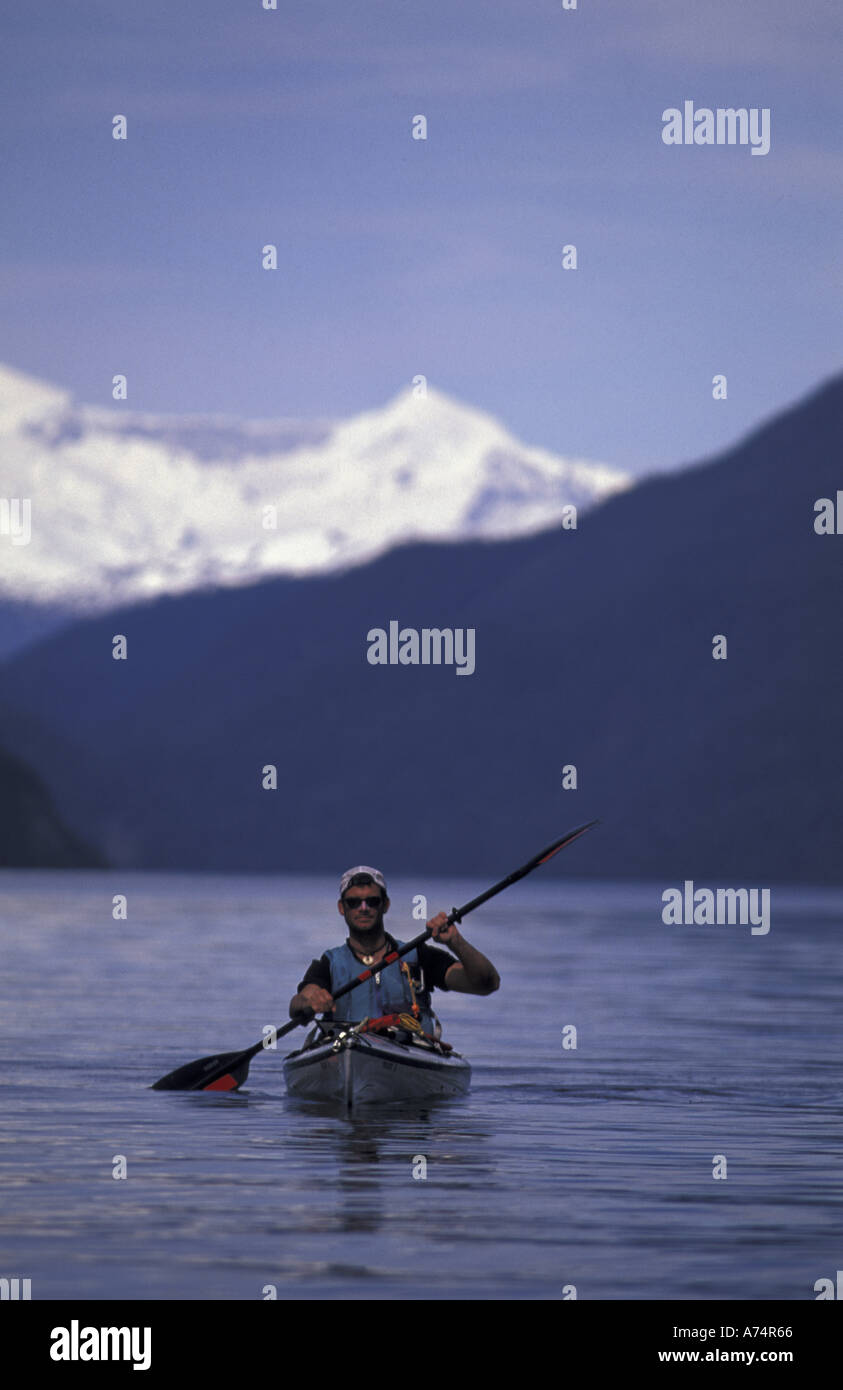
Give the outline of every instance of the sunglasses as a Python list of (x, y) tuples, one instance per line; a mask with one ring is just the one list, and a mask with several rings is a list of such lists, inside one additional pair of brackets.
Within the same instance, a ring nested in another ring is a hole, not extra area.
[(366, 897), (354, 899), (343, 899), (346, 910), (357, 910), (363, 907), (370, 907), (375, 910), (380, 906), (383, 900), (381, 894), (376, 897)]

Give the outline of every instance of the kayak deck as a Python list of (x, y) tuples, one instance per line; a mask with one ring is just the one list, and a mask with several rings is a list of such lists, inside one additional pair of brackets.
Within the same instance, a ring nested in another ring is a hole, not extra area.
[(302, 1048), (285, 1057), (283, 1067), (288, 1094), (297, 1098), (339, 1103), (349, 1109), (362, 1105), (445, 1098), (465, 1094), (470, 1086), (471, 1068), (466, 1059), (433, 1043), (395, 1029), (388, 1034), (357, 1031), (348, 1025), (321, 1025), (309, 1036)]

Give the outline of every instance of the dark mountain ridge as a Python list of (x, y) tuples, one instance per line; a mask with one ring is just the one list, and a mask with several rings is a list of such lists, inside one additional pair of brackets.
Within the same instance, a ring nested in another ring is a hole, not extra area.
[(103, 867), (103, 861), (98, 854), (69, 831), (59, 817), (49, 793), (41, 780), (20, 760), (0, 750), (0, 868), (42, 868)]

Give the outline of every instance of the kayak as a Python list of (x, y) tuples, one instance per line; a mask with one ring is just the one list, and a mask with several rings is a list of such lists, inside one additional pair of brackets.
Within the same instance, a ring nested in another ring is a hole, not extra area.
[(465, 1058), (432, 1039), (396, 1029), (381, 1032), (363, 1031), (360, 1026), (321, 1023), (307, 1038), (302, 1048), (284, 1058), (283, 1068), (288, 1094), (296, 1098), (339, 1103), (350, 1109), (360, 1105), (413, 1101), (427, 1101), (465, 1094), (470, 1087), (471, 1067)]

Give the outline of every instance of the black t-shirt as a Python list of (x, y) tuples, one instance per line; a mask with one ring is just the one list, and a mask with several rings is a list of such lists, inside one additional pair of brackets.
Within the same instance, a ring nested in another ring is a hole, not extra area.
[[(458, 963), (453, 955), (442, 948), (423, 943), (417, 949), (418, 960), (424, 975), (424, 984), (427, 991), (438, 988), (446, 991), (445, 975), (452, 964)], [(298, 988), (299, 993), (306, 985), (315, 984), (330, 992), (331, 988), (330, 962), (327, 955), (323, 954), (321, 958), (313, 960)], [(384, 933), (389, 950), (397, 949), (397, 943), (388, 933)], [(361, 970), (365, 968), (361, 960)]]

